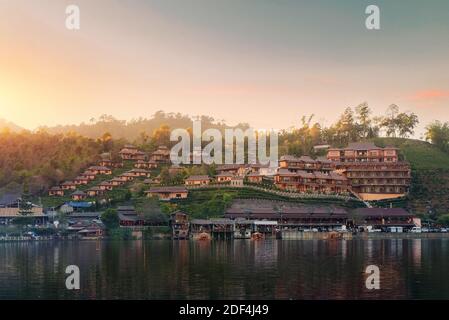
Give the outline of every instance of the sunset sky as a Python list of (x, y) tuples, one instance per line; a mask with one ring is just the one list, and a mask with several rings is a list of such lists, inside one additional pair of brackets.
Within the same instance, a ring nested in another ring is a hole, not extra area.
[[(178, 112), (194, 115), (203, 114), (226, 120), (231, 124), (247, 122), (258, 128), (284, 128), (298, 124), (301, 115), (315, 113), (317, 119), (328, 125), (347, 107), (367, 101), (377, 115), (382, 114), (391, 102), (399, 105), (401, 110), (417, 112), (421, 122), (417, 137), (428, 122), (437, 119), (449, 122), (449, 0), (370, 1), (354, 0), (341, 1), (259, 0), (159, 0), (140, 1), (96, 0), (0, 0), (0, 117), (30, 129), (43, 125), (80, 123), (105, 113), (123, 119), (151, 116), (155, 111)], [(70, 31), (65, 28), (65, 6), (76, 3), (81, 9), (81, 31)], [(370, 4), (379, 5), (381, 12), (381, 30), (371, 31), (365, 28), (365, 7)]]

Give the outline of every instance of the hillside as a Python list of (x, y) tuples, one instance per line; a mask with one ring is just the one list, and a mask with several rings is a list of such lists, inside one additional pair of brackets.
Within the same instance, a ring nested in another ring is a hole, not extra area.
[(400, 148), (400, 152), (404, 159), (410, 162), (413, 169), (421, 170), (438, 169), (436, 170), (445, 169), (449, 169), (449, 155), (440, 150), (429, 142), (403, 138), (378, 138), (371, 140), (377, 145), (382, 147), (390, 145)]

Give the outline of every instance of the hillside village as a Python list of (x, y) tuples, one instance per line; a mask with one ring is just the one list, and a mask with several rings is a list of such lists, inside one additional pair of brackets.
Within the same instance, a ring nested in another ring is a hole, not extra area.
[[(47, 196), (39, 198), (43, 205), (33, 205), (29, 215), (35, 218), (34, 223), (45, 223), (50, 219), (55, 220), (58, 213), (63, 212), (72, 224), (68, 227), (86, 236), (103, 236), (103, 227), (92, 221), (100, 221), (102, 211), (114, 208), (118, 212), (119, 226), (136, 231), (148, 226), (173, 224), (172, 220), (181, 217), (200, 233), (209, 228), (210, 221), (196, 210), (198, 205), (221, 197), (216, 212), (208, 212), (207, 217), (232, 220), (232, 229), (234, 233), (236, 220), (243, 219), (249, 221), (273, 219), (288, 226), (315, 228), (326, 230), (351, 224), (358, 220), (371, 227), (394, 226), (409, 228), (416, 226), (412, 221), (416, 216), (402, 209), (372, 209), (374, 201), (385, 201), (403, 198), (408, 192), (411, 182), (411, 168), (408, 162), (400, 160), (398, 147), (379, 147), (372, 143), (350, 143), (346, 148), (333, 148), (325, 146), (326, 156), (313, 158), (309, 156), (280, 156), (278, 168), (258, 164), (238, 164), (209, 166), (175, 165), (170, 162), (170, 150), (164, 145), (149, 154), (130, 144), (125, 144), (116, 157), (109, 153), (100, 153), (98, 162), (89, 166), (72, 180), (66, 180), (50, 188)], [(136, 203), (155, 200), (164, 208), (166, 218), (155, 221), (136, 209)], [(2, 224), (12, 223), (20, 214), (20, 206), (13, 203), (7, 208), (0, 208), (0, 212), (9, 209), (8, 215), (0, 214)], [(363, 219), (352, 217), (355, 208), (365, 208), (369, 211), (359, 213), (367, 216)], [(292, 214), (279, 216), (287, 206), (293, 209)], [(245, 200), (246, 209), (241, 207), (235, 211), (239, 199)], [(274, 229), (259, 224), (259, 229), (271, 233)], [(326, 212), (310, 216), (311, 211)], [(375, 226), (371, 220), (377, 215)], [(262, 216), (257, 214), (262, 209)]]

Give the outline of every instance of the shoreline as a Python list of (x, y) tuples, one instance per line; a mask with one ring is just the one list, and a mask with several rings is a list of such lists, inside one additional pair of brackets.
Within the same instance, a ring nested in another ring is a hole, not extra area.
[(273, 237), (267, 237), (258, 240), (244, 239), (222, 239), (200, 240), (191, 238), (187, 239), (172, 239), (168, 237), (157, 237), (150, 239), (113, 239), (105, 237), (106, 238), (64, 239), (65, 238), (57, 239), (53, 239), (49, 238), (45, 239), (18, 239), (13, 237), (9, 239), (0, 239), (0, 243), (22, 242), (44, 242), (89, 241), (112, 241), (116, 242), (133, 241), (147, 241), (170, 240), (175, 242), (188, 240), (193, 242), (220, 241), (248, 240), (256, 242), (266, 240), (279, 240), (290, 241), (294, 240), (298, 241), (317, 240), (327, 241), (346, 240), (365, 240), (404, 239), (449, 239), (449, 233), (358, 233), (356, 234), (346, 233), (340, 238), (329, 238), (330, 232), (317, 232), (315, 233), (311, 232), (303, 233), (299, 232), (288, 236), (283, 235), (282, 239), (277, 239)]

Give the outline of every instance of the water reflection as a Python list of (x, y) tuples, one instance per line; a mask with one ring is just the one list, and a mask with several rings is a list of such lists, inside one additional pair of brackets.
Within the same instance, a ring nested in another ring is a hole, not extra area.
[[(242, 299), (371, 299), (426, 298), (449, 299), (449, 279), (445, 276), (449, 266), (448, 239), (392, 239), (376, 240), (369, 239), (330, 241), (317, 240), (303, 241), (283, 241), (277, 240), (255, 241), (246, 240), (224, 241), (188, 241), (80, 242), (0, 243), (0, 299), (22, 298), (27, 299), (223, 299), (231, 298)], [(70, 291), (65, 289), (65, 267), (71, 264), (79, 265), (81, 272), (81, 291)], [(371, 264), (378, 265), (381, 271), (381, 290), (372, 291), (365, 288), (365, 268)]]

